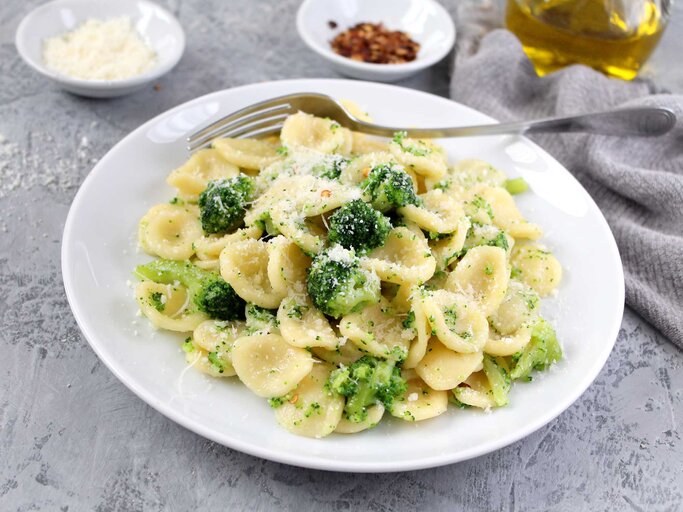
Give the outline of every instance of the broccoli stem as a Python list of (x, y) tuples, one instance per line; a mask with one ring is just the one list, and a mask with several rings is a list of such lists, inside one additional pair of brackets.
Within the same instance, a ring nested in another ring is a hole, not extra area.
[(504, 187), (510, 194), (514, 195), (522, 193), (528, 190), (529, 187), (527, 182), (523, 178), (519, 177), (518, 178), (508, 179), (504, 182)]
[(134, 274), (137, 278), (150, 280), (158, 283), (171, 285), (177, 282), (186, 288), (193, 304), (196, 309), (214, 318), (221, 320), (235, 320), (244, 316), (245, 301), (239, 297), (232, 287), (217, 274), (199, 268), (188, 261), (181, 261), (158, 259), (147, 264), (136, 267)]
[(508, 402), (508, 396), (511, 386), (511, 380), (507, 371), (497, 359), (485, 353), (483, 363), (483, 369), (491, 386), (493, 398), (497, 406), (505, 406)]
[(197, 291), (201, 289), (205, 272), (187, 261), (180, 261), (159, 259), (147, 264), (136, 267), (134, 274), (139, 280), (149, 280), (163, 284), (170, 284), (179, 283), (186, 288), (191, 296), (195, 295)]

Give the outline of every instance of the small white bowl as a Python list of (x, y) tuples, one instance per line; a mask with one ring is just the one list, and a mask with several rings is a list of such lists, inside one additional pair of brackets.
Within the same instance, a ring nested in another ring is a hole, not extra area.
[[(300, 36), (311, 49), (329, 61), (338, 72), (347, 76), (360, 79), (387, 82), (397, 81), (412, 75), (434, 64), (446, 56), (453, 46), (455, 39), (455, 26), (448, 12), (435, 0), (304, 0), (297, 13), (297, 28)], [(421, 45), (415, 61), (401, 64), (377, 64), (356, 61), (339, 55), (332, 50), (330, 42), (337, 34), (360, 22), (383, 23), (388, 29), (406, 32), (411, 38)], [(328, 24), (331, 20), (337, 24), (336, 28), (331, 28)]]
[[(185, 35), (178, 21), (170, 12), (147, 0), (54, 0), (35, 9), (22, 20), (15, 35), (15, 44), (20, 55), (27, 64), (40, 73), (54, 81), (67, 91), (84, 96), (100, 98), (121, 96), (137, 90), (171, 70), (181, 58), (185, 45)], [(71, 31), (90, 18), (104, 20), (123, 16), (130, 17), (135, 27), (145, 41), (157, 53), (157, 63), (153, 68), (142, 74), (119, 80), (86, 80), (62, 75), (48, 68), (43, 61), (43, 43), (45, 39)]]

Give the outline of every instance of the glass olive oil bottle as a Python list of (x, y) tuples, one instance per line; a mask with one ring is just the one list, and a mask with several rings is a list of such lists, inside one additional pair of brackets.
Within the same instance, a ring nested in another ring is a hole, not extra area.
[(633, 79), (656, 46), (668, 21), (670, 0), (507, 0), (506, 25), (521, 41), (525, 51), (533, 63), (539, 75), (543, 75), (570, 64), (581, 63), (601, 71), (608, 75), (628, 80)]

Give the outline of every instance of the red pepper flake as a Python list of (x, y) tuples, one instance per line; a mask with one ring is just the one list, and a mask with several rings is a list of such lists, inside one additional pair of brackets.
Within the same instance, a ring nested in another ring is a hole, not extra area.
[(157, 92), (161, 90), (161, 85), (159, 84), (155, 84), (153, 87), (156, 92), (157, 90)]
[(369, 167), (367, 167), (362, 170), (362, 175), (366, 178), (368, 177), (371, 170), (371, 168)]
[(331, 190), (325, 189), (321, 191), (321, 196), (326, 198), (331, 196)]
[(296, 394), (289, 400), (289, 403), (294, 404), (298, 401), (300, 395)]
[(419, 43), (415, 42), (403, 31), (390, 31), (381, 23), (376, 24), (367, 22), (361, 22), (336, 36), (330, 43), (333, 50), (338, 54), (353, 60), (383, 64), (395, 64), (409, 62), (415, 60), (420, 47)]

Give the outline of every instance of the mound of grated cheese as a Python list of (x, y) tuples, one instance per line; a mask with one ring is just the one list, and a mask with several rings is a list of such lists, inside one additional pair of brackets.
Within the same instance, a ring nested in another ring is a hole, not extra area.
[(47, 67), (61, 74), (76, 78), (91, 80), (117, 80), (139, 75), (150, 69), (155, 65), (157, 58), (156, 54), (144, 41), (134, 27), (130, 17), (121, 17), (104, 21), (90, 18), (74, 30), (63, 35), (45, 39), (43, 47), (43, 59)]

